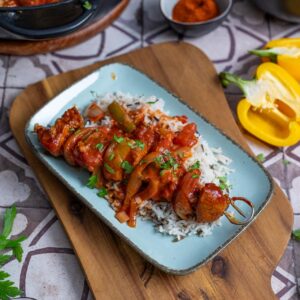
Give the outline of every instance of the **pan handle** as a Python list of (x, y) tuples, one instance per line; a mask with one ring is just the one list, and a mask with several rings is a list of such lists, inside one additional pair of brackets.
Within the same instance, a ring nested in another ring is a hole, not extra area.
[(94, 4), (90, 9), (84, 9), (83, 13), (75, 20), (67, 24), (62, 25), (62, 26), (44, 29), (31, 29), (19, 27), (8, 21), (4, 18), (0, 18), (0, 27), (9, 32), (15, 35), (23, 37), (23, 38), (36, 40), (37, 39), (45, 39), (59, 36), (67, 34), (78, 29), (90, 19), (95, 12), (96, 8)]

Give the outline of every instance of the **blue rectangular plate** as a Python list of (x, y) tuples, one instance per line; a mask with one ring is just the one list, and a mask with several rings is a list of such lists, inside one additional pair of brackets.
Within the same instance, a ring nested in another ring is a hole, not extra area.
[[(35, 122), (45, 125), (50, 124), (67, 109), (76, 104), (82, 110), (92, 99), (90, 91), (94, 91), (100, 95), (118, 91), (134, 95), (155, 96), (164, 99), (166, 109), (172, 115), (185, 115), (201, 129), (200, 133), (211, 147), (222, 147), (224, 154), (233, 159), (231, 166), (236, 171), (230, 175), (229, 179), (233, 186), (231, 194), (248, 198), (255, 204), (255, 217), (259, 214), (269, 201), (273, 191), (272, 180), (263, 168), (239, 146), (201, 116), (196, 113), (181, 100), (177, 98), (141, 72), (127, 65), (115, 63), (103, 67), (73, 85), (57, 96), (38, 111), (29, 121), (25, 130), (26, 139), (40, 160), (75, 194), (87, 205), (112, 229), (124, 239), (149, 261), (159, 268), (167, 272), (175, 274), (187, 274), (208, 261), (238, 236), (248, 226), (237, 226), (228, 222), (226, 218), (222, 216), (222, 226), (213, 228), (213, 234), (205, 237), (191, 236), (177, 242), (173, 242), (173, 237), (164, 235), (156, 231), (151, 222), (138, 219), (137, 227), (133, 229), (117, 221), (114, 216), (114, 212), (106, 200), (98, 197), (95, 190), (88, 189), (85, 185), (90, 175), (87, 171), (69, 166), (62, 158), (55, 158), (47, 154), (41, 147), (33, 130)], [(116, 76), (116, 80), (112, 77), (113, 72)]]

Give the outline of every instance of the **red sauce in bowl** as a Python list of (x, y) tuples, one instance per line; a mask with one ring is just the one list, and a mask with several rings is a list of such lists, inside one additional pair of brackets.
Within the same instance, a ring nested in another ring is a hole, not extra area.
[(180, 22), (192, 23), (206, 21), (214, 18), (219, 15), (219, 10), (218, 6), (214, 0), (179, 0), (175, 6), (172, 13), (173, 20)]

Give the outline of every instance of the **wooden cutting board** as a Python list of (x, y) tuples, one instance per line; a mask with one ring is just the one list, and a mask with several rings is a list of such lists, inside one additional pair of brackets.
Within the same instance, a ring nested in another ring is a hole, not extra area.
[(44, 188), (72, 243), (79, 260), (85, 273), (91, 289), (96, 299), (178, 299), (182, 300), (197, 299), (276, 299), (271, 288), (271, 275), (284, 251), (290, 236), (293, 220), (293, 214), (289, 202), (277, 185), (272, 199), (266, 208), (252, 225), (245, 232), (209, 263), (192, 274), (184, 276), (168, 275), (156, 269), (142, 258), (137, 253), (110, 230), (87, 208), (80, 204), (75, 198), (36, 158), (25, 141), (24, 128), (27, 121), (34, 112), (46, 102), (77, 80), (103, 65), (112, 62), (121, 62), (130, 64), (154, 78), (164, 86), (182, 98), (249, 151), (248, 147), (234, 120), (218, 81), (215, 69), (206, 56), (199, 49), (184, 43), (166, 43), (146, 48), (83, 68), (48, 78), (28, 87), (17, 97), (12, 106), (10, 114), (11, 128), (23, 152)]

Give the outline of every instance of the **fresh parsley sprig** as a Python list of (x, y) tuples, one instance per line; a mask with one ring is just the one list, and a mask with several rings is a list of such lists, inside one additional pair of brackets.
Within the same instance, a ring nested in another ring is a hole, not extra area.
[(292, 232), (292, 238), (296, 240), (296, 241), (300, 241), (300, 228), (295, 230)]
[[(23, 236), (13, 240), (8, 238), (12, 230), (14, 221), (17, 213), (15, 205), (10, 208), (6, 209), (4, 217), (3, 228), (2, 232), (0, 236), (0, 251), (4, 251), (8, 250), (12, 251), (12, 255), (6, 254), (0, 254), (0, 268), (6, 263), (14, 256), (19, 262), (22, 260), (23, 250), (21, 243), (23, 241), (27, 238)], [(20, 296), (22, 293), (22, 291), (13, 285), (15, 283), (7, 279), (11, 276), (6, 272), (0, 269), (0, 300), (8, 300), (14, 297)]]
[(256, 157), (257, 160), (261, 163), (263, 163), (265, 161), (265, 157), (263, 153), (259, 153)]

